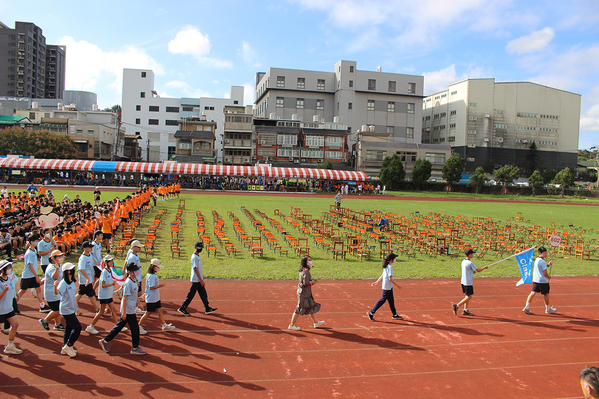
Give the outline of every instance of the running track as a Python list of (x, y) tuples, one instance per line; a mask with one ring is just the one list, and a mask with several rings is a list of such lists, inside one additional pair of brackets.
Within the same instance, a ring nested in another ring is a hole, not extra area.
[[(552, 297), (559, 314), (544, 315), (541, 298), (535, 298), (532, 308), (534, 315), (525, 315), (521, 310), (530, 286), (515, 287), (516, 278), (495, 279), (475, 278), (475, 295), (470, 308), (477, 316), (453, 316), (449, 304), (461, 298), (459, 279), (401, 280), (402, 290), (395, 290), (396, 306), (406, 320), (394, 321), (386, 304), (376, 315), (377, 323), (370, 322), (364, 314), (380, 296), (380, 288), (370, 288), (369, 281), (357, 280), (320, 281), (313, 289), (315, 297), (323, 306), (317, 317), (326, 321), (325, 328), (313, 329), (307, 316), (298, 319), (303, 331), (293, 332), (286, 329), (295, 305), (296, 281), (248, 281), (206, 280), (211, 305), (220, 308), (217, 313), (207, 316), (201, 313), (201, 301), (197, 297), (189, 308), (193, 317), (182, 317), (175, 310), (186, 294), (189, 282), (169, 279), (160, 291), (167, 320), (178, 328), (173, 333), (160, 332), (156, 318), (146, 325), (149, 333), (141, 338), (141, 345), (150, 354), (138, 357), (130, 355), (130, 333), (121, 333), (111, 344), (111, 354), (102, 352), (97, 341), (113, 326), (107, 316), (97, 324), (101, 336), (92, 336), (83, 331), (76, 347), (80, 355), (72, 359), (60, 354), (62, 336), (42, 329), (38, 322), (37, 302), (29, 293), (19, 302), (22, 312), (17, 344), (25, 352), (19, 356), (4, 356), (0, 363), (0, 395), (23, 398), (84, 398), (101, 396), (167, 398), (191, 397), (218, 398), (410, 398), (437, 397), (458, 398), (581, 398), (578, 375), (585, 365), (599, 365), (599, 308), (598, 277), (557, 277), (552, 280)], [(80, 319), (85, 328), (91, 319), (91, 305), (82, 298), (84, 314)], [(6, 336), (0, 334), (0, 344), (6, 344)]]

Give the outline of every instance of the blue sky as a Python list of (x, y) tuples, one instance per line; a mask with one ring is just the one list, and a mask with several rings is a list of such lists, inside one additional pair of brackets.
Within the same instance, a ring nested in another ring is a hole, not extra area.
[(430, 0), (426, 1), (356, 0), (198, 1), (102, 2), (98, 3), (30, 1), (25, 4), (12, 0), (0, 0), (0, 21), (13, 28), (16, 20), (32, 22), (41, 27), (49, 44), (67, 45), (66, 89), (97, 92), (100, 108), (121, 103), (122, 68), (152, 68), (156, 74), (155, 87), (160, 95), (175, 97), (227, 97), (232, 85), (245, 85), (247, 103), (252, 103), (252, 88), (256, 72), (273, 67), (332, 71), (334, 63), (341, 59), (358, 61), (358, 69), (374, 70), (380, 65), (383, 71), (424, 75), (426, 95), (445, 88), (448, 84), (470, 77), (493, 77), (498, 81), (531, 81), (582, 94), (580, 149), (599, 145), (599, 1)]

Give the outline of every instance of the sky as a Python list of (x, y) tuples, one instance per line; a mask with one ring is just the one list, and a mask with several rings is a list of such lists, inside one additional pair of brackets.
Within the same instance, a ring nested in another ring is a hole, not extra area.
[(379, 66), (386, 72), (424, 75), (425, 95), (446, 89), (449, 84), (468, 78), (492, 77), (499, 81), (529, 81), (581, 94), (580, 150), (599, 145), (599, 0), (572, 0), (568, 1), (452, 0), (405, 1), (379, 0), (180, 1), (168, 2), (151, 0), (90, 3), (66, 0), (56, 3), (31, 0), (26, 5), (13, 0), (0, 0), (0, 21), (12, 28), (15, 21), (33, 22), (41, 28), (48, 44), (66, 45), (66, 89), (97, 92), (100, 109), (121, 103), (122, 68), (148, 68), (155, 72), (155, 90), (164, 97), (229, 97), (231, 85), (245, 86), (245, 104), (252, 104), (255, 73), (273, 67), (327, 71), (333, 72), (334, 63), (342, 59), (357, 61), (357, 69), (374, 71)]

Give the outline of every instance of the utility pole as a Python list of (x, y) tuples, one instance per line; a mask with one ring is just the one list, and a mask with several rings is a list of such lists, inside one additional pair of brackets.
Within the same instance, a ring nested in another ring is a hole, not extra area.
[(149, 157), (150, 153), (149, 155), (150, 147), (150, 140), (148, 137), (147, 142), (147, 155), (146, 153), (147, 157), (146, 162), (149, 162)]

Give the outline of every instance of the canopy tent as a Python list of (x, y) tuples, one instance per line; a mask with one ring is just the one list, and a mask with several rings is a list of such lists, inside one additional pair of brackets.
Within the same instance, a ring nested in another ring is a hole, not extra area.
[(9, 157), (0, 159), (0, 168), (35, 169), (81, 171), (103, 173), (153, 173), (185, 175), (232, 176), (248, 177), (247, 176), (282, 178), (303, 178), (354, 181), (363, 181), (368, 179), (364, 172), (336, 170), (307, 168), (290, 168), (259, 166), (219, 165), (180, 163), (169, 162), (165, 163), (127, 162), (55, 159), (37, 159)]

